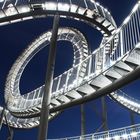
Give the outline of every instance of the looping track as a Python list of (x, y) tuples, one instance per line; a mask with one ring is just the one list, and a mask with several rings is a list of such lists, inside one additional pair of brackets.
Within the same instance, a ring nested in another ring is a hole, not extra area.
[[(121, 94), (119, 95), (114, 91), (120, 88), (126, 84), (136, 79), (140, 74), (140, 64), (139, 60), (140, 56), (140, 46), (139, 42), (140, 38), (140, 24), (139, 20), (140, 4), (137, 3), (131, 13), (124, 21), (121, 27), (117, 29), (116, 25), (108, 10), (103, 7), (99, 4), (91, 0), (82, 0), (76, 3), (74, 0), (52, 1), (47, 1), (46, 0), (25, 2), (12, 0), (0, 4), (1, 9), (0, 18), (0, 25), (4, 25), (22, 21), (29, 19), (46, 17), (47, 16), (53, 16), (57, 11), (64, 18), (71, 18), (75, 20), (80, 20), (90, 25), (100, 31), (104, 35), (100, 47), (89, 55), (88, 52), (88, 44), (83, 34), (76, 29), (64, 28), (59, 29), (58, 40), (67, 40), (72, 43), (74, 50), (74, 59), (72, 68), (54, 79), (53, 92), (50, 107), (51, 115), (50, 113), (50, 118), (56, 116), (60, 112), (55, 112), (77, 104), (83, 103), (99, 97), (103, 95), (111, 93), (109, 96), (130, 109), (140, 114), (139, 107), (133, 104), (134, 100), (132, 98), (132, 102), (128, 102), (128, 100), (122, 100)], [(6, 112), (9, 125), (18, 128), (31, 128), (37, 126), (39, 117), (33, 117), (40, 113), (43, 90), (44, 86), (42, 86), (26, 94), (21, 96), (19, 86), (20, 78), (24, 69), (34, 55), (49, 43), (51, 35), (51, 31), (49, 31), (42, 35), (30, 45), (16, 61), (11, 69), (7, 78), (5, 93), (5, 98), (7, 103), (8, 109)], [(125, 95), (122, 99), (126, 99)]]

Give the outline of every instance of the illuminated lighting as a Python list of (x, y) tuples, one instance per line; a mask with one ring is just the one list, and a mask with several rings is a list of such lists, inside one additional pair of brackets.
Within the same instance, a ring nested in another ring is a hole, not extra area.
[(116, 33), (119, 33), (121, 29), (122, 28), (118, 28), (116, 31)]
[(131, 135), (132, 137), (136, 137), (137, 136), (137, 132), (132, 132)]
[(67, 4), (58, 3), (58, 9), (62, 11), (68, 11), (69, 9), (69, 5)]
[(99, 140), (105, 140), (103, 138), (99, 138)]
[(96, 3), (99, 7), (100, 4), (97, 2)]
[(4, 0), (0, 0), (0, 3), (4, 2)]
[(115, 140), (119, 140), (121, 138), (117, 135), (115, 136), (114, 137)]
[(105, 12), (107, 12), (109, 11), (105, 8), (104, 7)]
[(76, 11), (78, 7), (75, 5), (71, 5), (71, 12), (74, 12), (72, 13), (76, 12)]
[(48, 2), (43, 5), (45, 9), (46, 7), (46, 10), (56, 10), (56, 4), (52, 2)]
[(5, 17), (4, 13), (0, 11), (0, 18), (1, 18)]
[(136, 48), (140, 47), (140, 43), (137, 43), (136, 46)]
[(130, 16), (129, 16), (124, 20), (123, 24), (127, 24), (130, 19)]
[(125, 139), (129, 136), (127, 134), (123, 134), (122, 137), (123, 138)]
[(137, 3), (132, 10), (132, 12), (135, 12), (138, 8), (139, 5)]
[(106, 138), (104, 139), (106, 140), (110, 140), (112, 138), (108, 137)]
[(10, 23), (8, 22), (4, 22), (0, 23), (0, 25), (6, 25)]
[(20, 19), (15, 19), (17, 20), (12, 20), (11, 23), (21, 22), (20, 21), (22, 20)]
[(6, 7), (9, 8), (5, 11), (7, 16), (13, 15), (18, 13), (17, 12), (14, 6), (12, 5), (14, 4), (10, 4)]
[(68, 9), (69, 11), (70, 6), (69, 8), (69, 4), (63, 4), (63, 5), (67, 11)]
[(21, 7), (20, 10), (20, 12), (25, 13), (30, 11), (30, 8), (28, 7)]

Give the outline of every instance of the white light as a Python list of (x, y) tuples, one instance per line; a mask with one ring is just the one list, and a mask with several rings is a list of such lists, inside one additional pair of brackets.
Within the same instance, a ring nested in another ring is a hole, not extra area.
[(115, 140), (119, 140), (121, 138), (117, 135), (115, 136), (114, 137)]
[(132, 10), (132, 12), (135, 12), (137, 9), (139, 5), (137, 3)]
[(104, 139), (106, 140), (110, 140), (112, 138), (109, 137), (107, 138)]
[(99, 7), (100, 4), (97, 2), (96, 3)]
[(68, 8), (70, 8), (68, 4), (64, 4), (65, 9), (68, 10), (70, 9)]
[(140, 43), (137, 43), (136, 46), (136, 48), (140, 47)]
[(116, 33), (119, 33), (121, 29), (122, 28), (118, 28), (116, 31)]
[(107, 12), (109, 11), (105, 8), (103, 9)]
[(68, 11), (69, 9), (69, 5), (67, 4), (58, 3), (58, 9), (62, 11)]
[(25, 13), (30, 11), (30, 8), (28, 7), (21, 7), (21, 9), (20, 9), (22, 13)]
[(4, 2), (4, 0), (0, 0), (0, 2)]
[(127, 134), (123, 134), (122, 137), (122, 138), (126, 139), (128, 137)]
[(127, 24), (130, 19), (130, 16), (128, 16), (124, 21), (124, 22), (122, 23)]
[(132, 132), (131, 135), (132, 137), (136, 137), (137, 136), (137, 132)]
[(99, 138), (99, 140), (103, 140), (103, 138)]
[(12, 15), (17, 14), (17, 12), (14, 6), (12, 5), (14, 4), (10, 4), (6, 7), (8, 8), (6, 11), (6, 15), (8, 16)]
[(47, 2), (49, 3), (45, 3), (44, 8), (46, 8), (48, 10), (55, 10), (56, 8), (56, 4), (51, 2)]

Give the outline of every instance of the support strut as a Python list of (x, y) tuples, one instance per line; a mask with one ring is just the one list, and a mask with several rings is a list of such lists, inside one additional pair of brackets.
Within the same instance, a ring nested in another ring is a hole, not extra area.
[(102, 109), (102, 121), (104, 125), (103, 126), (104, 131), (107, 131), (108, 130), (107, 121), (107, 110), (105, 97), (104, 95), (102, 98), (101, 96)]
[(6, 107), (4, 107), (0, 116), (0, 130), (1, 130), (3, 122), (5, 111)]
[(47, 68), (45, 83), (44, 93), (43, 97), (42, 106), (41, 112), (40, 121), (39, 131), (38, 140), (45, 140), (47, 138), (48, 128), (49, 111), (50, 102), (51, 98), (52, 86), (53, 82), (54, 68), (55, 64), (56, 50), (57, 36), (59, 24), (59, 21), (60, 17), (58, 13), (56, 13), (55, 17), (54, 15), (53, 27), (51, 39), (49, 53)]
[(84, 136), (86, 133), (85, 118), (85, 109), (84, 104), (82, 104), (80, 105), (81, 115), (81, 136)]

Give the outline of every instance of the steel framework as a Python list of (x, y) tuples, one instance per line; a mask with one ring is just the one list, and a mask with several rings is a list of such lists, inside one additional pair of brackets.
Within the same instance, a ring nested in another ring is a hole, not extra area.
[[(140, 2), (137, 2), (130, 13), (118, 29), (114, 20), (108, 10), (99, 4), (99, 3), (92, 0), (81, 0), (77, 1), (73, 0), (39, 0), (27, 0), (23, 1), (17, 0), (6, 1), (6, 0), (0, 3), (0, 26), (31, 19), (49, 16), (53, 16), (57, 13), (64, 18), (71, 18), (75, 20), (80, 20), (90, 25), (94, 28), (100, 31), (103, 35), (102, 41), (99, 47), (90, 54), (88, 52), (88, 44), (86, 39), (82, 33), (76, 29), (67, 27), (68, 28), (59, 28), (58, 32), (57, 41), (62, 40), (66, 40), (71, 42), (73, 47), (74, 53), (73, 67), (57, 77), (53, 79), (52, 91), (50, 105), (50, 114), (49, 119), (53, 118), (57, 115), (64, 109), (75, 105), (84, 103), (107, 94), (111, 99), (115, 100), (132, 111), (140, 114), (140, 101), (133, 98), (118, 89), (140, 77), (140, 20)], [(19, 83), (23, 72), (29, 62), (39, 51), (50, 43), (50, 39), (52, 35), (52, 31), (51, 30), (39, 36), (34, 42), (32, 42), (17, 60), (12, 67), (7, 77), (5, 89), (5, 101), (7, 104), (7, 109), (4, 111), (7, 118), (7, 123), (11, 126), (17, 128), (31, 128), (39, 125), (39, 118), (44, 90), (44, 85), (35, 89), (28, 93), (23, 95), (20, 92)], [(2, 113), (3, 108), (1, 106), (1, 115)], [(3, 117), (3, 121), (6, 122), (6, 121)]]

